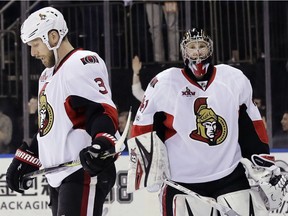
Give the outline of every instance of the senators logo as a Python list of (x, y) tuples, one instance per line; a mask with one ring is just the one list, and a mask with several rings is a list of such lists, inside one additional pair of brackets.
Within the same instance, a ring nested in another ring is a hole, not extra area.
[(208, 108), (207, 102), (207, 98), (199, 98), (195, 100), (194, 107), (194, 112), (196, 116), (196, 121), (197, 129), (193, 130), (190, 134), (190, 138), (203, 142), (204, 142), (211, 146), (217, 145), (222, 143), (226, 138), (228, 133), (228, 129), (227, 125), (225, 121), (222, 117), (218, 115), (210, 108)]
[(86, 56), (80, 59), (82, 61), (83, 65), (96, 63), (100, 63), (99, 62), (96, 56), (94, 55), (88, 55), (90, 56)]
[(39, 121), (38, 119), (39, 125), (39, 134), (41, 137), (46, 135), (51, 129), (53, 124), (54, 119), (54, 115), (53, 110), (51, 106), (47, 101), (47, 98), (45, 94), (45, 90), (40, 93), (39, 100), (39, 109), (40, 107), (39, 114)]

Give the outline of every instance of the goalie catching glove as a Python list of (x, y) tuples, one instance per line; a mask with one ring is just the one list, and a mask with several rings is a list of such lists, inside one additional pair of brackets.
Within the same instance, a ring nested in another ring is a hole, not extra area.
[(287, 192), (287, 187), (288, 181), (281, 173), (279, 167), (275, 166), (274, 157), (270, 155), (261, 154), (259, 155), (254, 154), (251, 158), (252, 162), (246, 158), (242, 158), (241, 161), (246, 171), (246, 175), (250, 184), (251, 188), (259, 192), (261, 197), (263, 200), (267, 209), (271, 211), (277, 209), (281, 206), (283, 198)]
[(92, 145), (81, 150), (79, 155), (81, 163), (83, 167), (83, 169), (87, 171), (91, 176), (95, 176), (107, 168), (112, 164), (113, 164), (117, 157), (117, 155), (113, 157), (114, 156), (110, 156), (110, 155), (115, 153), (115, 149), (116, 139), (115, 137), (107, 133), (100, 133), (99, 135), (98, 133), (92, 142)]
[(21, 193), (30, 188), (32, 185), (33, 178), (31, 178), (23, 179), (23, 176), (28, 173), (31, 172), (38, 170), (41, 166), (41, 164), (38, 158), (37, 152), (32, 151), (28, 146), (26, 142), (22, 142), (24, 143), (17, 149), (14, 157), (10, 165), (7, 170), (6, 175), (6, 181), (9, 188), (14, 191)]

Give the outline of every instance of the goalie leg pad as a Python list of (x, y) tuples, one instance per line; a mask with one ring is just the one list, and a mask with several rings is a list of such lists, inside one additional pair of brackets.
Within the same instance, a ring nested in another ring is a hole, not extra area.
[(132, 138), (128, 140), (129, 158), (129, 165), (127, 179), (127, 192), (131, 193), (139, 189), (147, 187), (147, 190), (151, 192), (155, 192), (160, 189), (164, 179), (169, 178), (170, 176), (169, 165), (166, 147), (164, 143), (160, 140), (156, 133), (157, 132), (150, 132), (145, 134)]
[(217, 211), (208, 204), (194, 197), (187, 195), (182, 194), (178, 194), (174, 196), (173, 201), (173, 215), (176, 216), (191, 216), (189, 215), (198, 216), (208, 215), (211, 216), (217, 216)]
[(218, 203), (231, 208), (237, 212), (239, 214), (245, 216), (245, 215), (264, 216), (269, 216), (269, 213), (266, 208), (263, 201), (258, 192), (255, 191), (251, 189), (246, 189), (248, 190), (242, 190), (225, 194), (218, 197), (217, 200)]

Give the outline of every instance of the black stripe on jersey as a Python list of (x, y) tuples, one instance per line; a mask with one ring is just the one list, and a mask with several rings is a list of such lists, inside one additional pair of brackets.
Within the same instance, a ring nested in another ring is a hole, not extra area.
[(246, 111), (247, 107), (244, 103), (240, 108), (239, 113), (239, 123), (238, 121), (239, 127), (239, 135), (238, 142), (239, 142), (243, 158), (244, 157), (250, 159), (253, 154), (268, 154), (270, 153), (269, 146), (267, 143), (263, 143), (259, 138), (253, 124), (253, 122), (249, 116)]

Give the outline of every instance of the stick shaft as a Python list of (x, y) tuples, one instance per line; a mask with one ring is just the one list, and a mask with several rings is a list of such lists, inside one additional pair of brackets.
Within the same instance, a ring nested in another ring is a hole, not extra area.
[(67, 168), (68, 167), (72, 167), (77, 166), (81, 164), (79, 159), (76, 160), (72, 161), (71, 161), (61, 164), (60, 164), (57, 166), (42, 169), (32, 172), (28, 173), (23, 176), (24, 179), (31, 178), (41, 175), (52, 173), (56, 171), (59, 171), (63, 169), (63, 170)]

